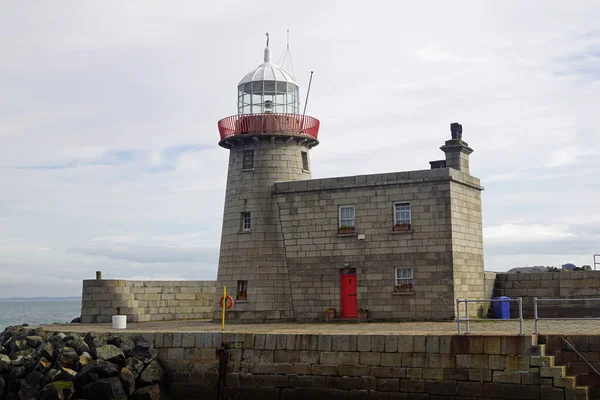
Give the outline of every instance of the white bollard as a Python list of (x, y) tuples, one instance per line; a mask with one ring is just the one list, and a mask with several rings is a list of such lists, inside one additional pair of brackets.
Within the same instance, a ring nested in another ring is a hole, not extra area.
[(127, 317), (126, 315), (115, 315), (113, 316), (112, 317), (112, 328), (115, 329), (126, 329)]

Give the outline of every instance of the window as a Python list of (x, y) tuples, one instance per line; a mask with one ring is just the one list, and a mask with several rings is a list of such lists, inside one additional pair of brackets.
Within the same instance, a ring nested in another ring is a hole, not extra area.
[(242, 169), (253, 169), (254, 167), (254, 150), (245, 150), (243, 153), (243, 162)]
[(395, 268), (395, 292), (411, 292), (413, 289), (413, 268)]
[(302, 169), (305, 171), (309, 171), (308, 155), (307, 152), (303, 152), (305, 151), (301, 152), (302, 162)]
[(350, 228), (354, 229), (355, 225), (355, 206), (341, 206), (339, 209), (339, 228), (342, 229), (346, 228), (346, 229)]
[(250, 231), (252, 226), (251, 223), (251, 213), (249, 212), (242, 212), (241, 215), (241, 230), (244, 231)]
[(411, 207), (410, 203), (406, 202), (399, 202), (394, 204), (394, 226), (401, 225), (407, 225), (409, 228), (411, 224)]
[(248, 282), (245, 280), (238, 280), (237, 283), (237, 300), (246, 300), (247, 298), (247, 292)]

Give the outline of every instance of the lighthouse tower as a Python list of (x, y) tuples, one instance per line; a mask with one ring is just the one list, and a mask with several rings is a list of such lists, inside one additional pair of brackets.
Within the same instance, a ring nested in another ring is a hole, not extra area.
[[(241, 322), (292, 321), (294, 317), (284, 243), (277, 204), (271, 193), (274, 182), (304, 180), (311, 178), (309, 150), (318, 144), (319, 120), (300, 114), (299, 87), (293, 76), (272, 62), (267, 33), (267, 45), (264, 51), (264, 62), (244, 77), (238, 85), (238, 114), (219, 120), (220, 146), (230, 150), (217, 282), (217, 299), (221, 298), (223, 285), (227, 287), (227, 291), (235, 300), (235, 305), (227, 313), (227, 320)], [(216, 301), (215, 316), (220, 317), (220, 304)]]

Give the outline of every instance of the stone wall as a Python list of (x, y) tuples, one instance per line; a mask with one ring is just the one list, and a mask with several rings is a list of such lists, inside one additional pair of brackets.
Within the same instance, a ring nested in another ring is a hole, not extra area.
[(525, 399), (587, 399), (587, 388), (576, 388), (574, 378), (566, 375), (566, 368), (554, 366), (554, 358), (545, 355), (543, 347), (534, 346), (534, 338), (529, 336), (461, 336), (346, 335), (244, 334), (198, 333), (146, 333), (141, 335), (159, 350), (159, 358), (167, 373), (171, 399), (215, 399), (219, 380), (219, 364), (215, 352), (226, 342), (229, 361), (225, 379), (224, 398), (294, 399), (298, 398), (407, 399), (441, 400), (446, 399), (497, 399), (502, 398)]
[[(494, 294), (496, 296), (507, 296), (513, 298), (523, 297), (524, 316), (528, 318), (533, 317), (533, 298), (557, 299), (558, 298), (569, 299), (600, 298), (600, 271), (561, 271), (557, 272), (523, 273), (497, 273)], [(600, 301), (579, 301), (575, 302), (541, 302), (538, 309), (540, 317), (600, 317)], [(511, 313), (516, 316), (517, 310), (514, 303), (511, 307)]]
[(98, 280), (83, 280), (82, 307), (81, 315), (83, 323), (94, 323), (111, 322), (112, 316), (117, 314), (126, 315), (128, 322), (136, 322), (191, 319), (204, 319), (211, 318), (214, 305), (216, 289), (214, 281), (139, 281), (98, 279)]
[[(369, 306), (369, 317), (378, 320), (390, 319), (435, 320), (452, 319), (455, 313), (454, 285), (458, 284), (462, 292), (483, 296), (483, 266), (481, 236), (481, 211), (478, 180), (456, 170), (445, 168), (441, 169), (279, 183), (275, 185), (274, 193), (279, 209), (296, 321), (322, 319), (324, 307), (340, 308), (340, 268), (356, 268), (357, 280), (358, 306)], [(411, 230), (405, 232), (393, 232), (393, 206), (395, 202), (411, 202)], [(339, 207), (343, 205), (355, 205), (355, 232), (351, 234), (338, 234)], [(398, 267), (413, 267), (413, 291), (409, 293), (394, 293), (395, 271)], [(451, 206), (459, 215), (451, 218)]]

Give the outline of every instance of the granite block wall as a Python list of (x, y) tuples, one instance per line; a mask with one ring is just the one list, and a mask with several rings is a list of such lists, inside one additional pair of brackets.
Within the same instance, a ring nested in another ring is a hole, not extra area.
[(382, 399), (424, 399), (428, 400), (465, 399), (588, 399), (588, 388), (576, 386), (575, 378), (568, 375), (565, 367), (555, 365), (555, 358), (544, 354), (544, 346), (535, 346), (535, 338), (528, 336), (460, 336), (346, 335), (244, 334), (179, 332), (175, 333), (143, 333), (142, 336), (159, 350), (159, 359), (166, 370), (170, 398), (187, 399), (216, 399), (219, 379), (219, 362), (215, 353), (225, 343), (227, 347), (227, 373), (224, 377), (224, 398), (294, 399), (299, 398)]
[(83, 323), (102, 323), (111, 322), (113, 314), (127, 315), (128, 322), (142, 322), (167, 320), (206, 319), (211, 318), (214, 304), (216, 290), (214, 281), (139, 281), (98, 279), (98, 280), (83, 280), (82, 307), (81, 315)]
[[(600, 301), (585, 301), (585, 299), (600, 298), (600, 271), (560, 271), (558, 272), (523, 273), (498, 273), (496, 276), (494, 296), (506, 296), (514, 298), (522, 297), (524, 316), (528, 318), (533, 318), (533, 298), (546, 299), (579, 299), (583, 301), (539, 302), (539, 317), (600, 317)], [(513, 307), (510, 312), (516, 315), (517, 310)]]

